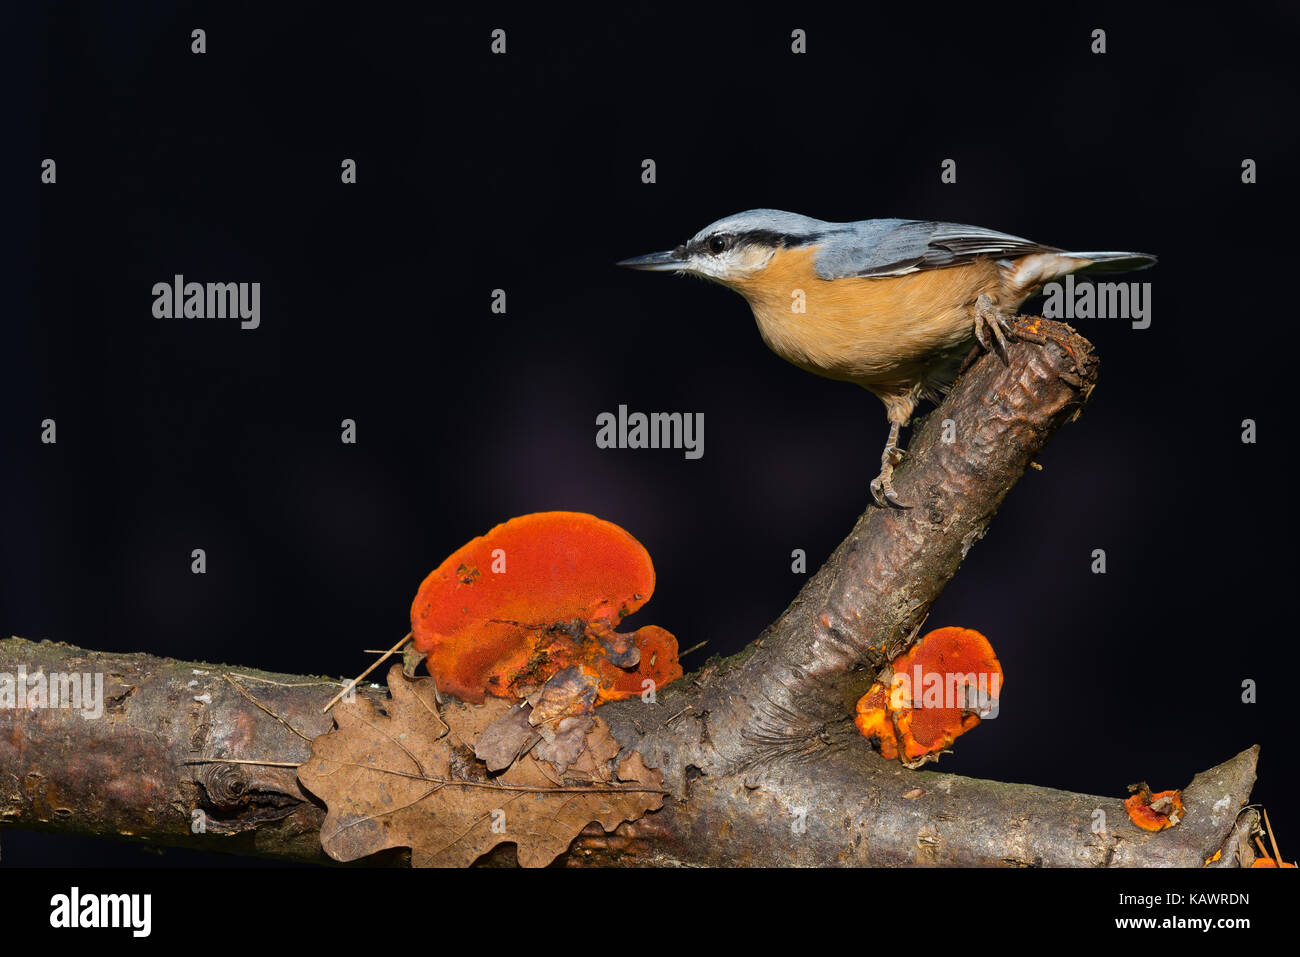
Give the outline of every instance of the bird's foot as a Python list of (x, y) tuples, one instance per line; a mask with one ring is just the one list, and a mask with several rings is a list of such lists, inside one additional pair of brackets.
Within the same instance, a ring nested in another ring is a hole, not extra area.
[(975, 337), (986, 351), (995, 351), (1006, 366), (1010, 364), (1007, 352), (1007, 337), (1015, 335), (1011, 321), (995, 304), (992, 298), (987, 294), (982, 294), (976, 299), (974, 329)]
[(908, 508), (911, 507), (901, 502), (896, 491), (893, 486), (892, 477), (894, 468), (902, 459), (905, 452), (895, 444), (891, 443), (886, 445), (882, 457), (880, 474), (871, 481), (870, 488), (872, 496), (877, 505), (884, 507)]

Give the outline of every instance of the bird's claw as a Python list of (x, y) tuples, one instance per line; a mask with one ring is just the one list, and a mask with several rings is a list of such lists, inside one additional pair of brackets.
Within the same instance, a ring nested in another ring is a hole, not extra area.
[(901, 509), (906, 509), (911, 507), (899, 500), (898, 494), (892, 485), (892, 481), (888, 477), (881, 475), (872, 480), (870, 488), (873, 498), (877, 505), (883, 508), (895, 507)]
[(1007, 337), (1016, 335), (1009, 320), (994, 304), (991, 298), (985, 293), (976, 300), (974, 330), (976, 339), (986, 351), (995, 351), (1006, 366), (1010, 364), (1007, 349)]
[(902, 509), (911, 507), (900, 501), (897, 492), (893, 487), (892, 478), (893, 469), (903, 458), (903, 450), (894, 445), (888, 445), (882, 455), (881, 470), (880, 474), (870, 482), (870, 488), (872, 496), (877, 505), (883, 508), (894, 507)]

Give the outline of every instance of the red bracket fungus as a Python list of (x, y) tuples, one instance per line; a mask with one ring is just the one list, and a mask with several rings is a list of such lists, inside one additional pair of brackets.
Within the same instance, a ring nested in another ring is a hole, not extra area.
[(1144, 782), (1129, 786), (1132, 795), (1124, 801), (1125, 808), (1132, 822), (1143, 830), (1158, 831), (1177, 825), (1185, 813), (1181, 792), (1177, 790), (1168, 790), (1153, 794)]
[(482, 703), (485, 694), (519, 700), (560, 672), (574, 666), (596, 681), (596, 704), (641, 693), (646, 678), (660, 686), (682, 675), (674, 636), (651, 625), (629, 635), (615, 632), (622, 619), (641, 608), (653, 593), (655, 577), (649, 554), (639, 542), (619, 526), (582, 512), (540, 512), (511, 519), (459, 548), (424, 580), (411, 607), (412, 641), (442, 690), (469, 702)]
[(936, 759), (955, 739), (980, 723), (980, 719), (996, 713), (1003, 677), (1001, 666), (988, 640), (975, 630), (949, 626), (931, 631), (908, 651), (899, 656), (856, 705), (855, 725), (864, 736), (876, 739), (882, 757), (900, 760), (910, 768)]
[(608, 663), (601, 662), (601, 675), (611, 683), (604, 700), (615, 700), (641, 694), (645, 690), (647, 681), (653, 682), (653, 687), (659, 688), (683, 676), (683, 671), (678, 660), (678, 644), (674, 635), (660, 627), (651, 625), (640, 628), (632, 636), (639, 655), (639, 660), (636, 670), (631, 671), (614, 667)]

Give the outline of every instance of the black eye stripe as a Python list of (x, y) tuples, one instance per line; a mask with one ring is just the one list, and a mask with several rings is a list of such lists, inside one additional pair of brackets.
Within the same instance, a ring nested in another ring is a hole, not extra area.
[[(691, 254), (719, 255), (723, 252), (741, 245), (748, 246), (783, 248), (797, 247), (817, 243), (823, 238), (822, 234), (814, 233), (795, 235), (768, 230), (757, 229), (742, 231), (738, 233), (719, 233), (691, 241), (679, 248)], [(717, 239), (722, 239), (726, 244), (716, 251), (712, 247), (712, 242)]]

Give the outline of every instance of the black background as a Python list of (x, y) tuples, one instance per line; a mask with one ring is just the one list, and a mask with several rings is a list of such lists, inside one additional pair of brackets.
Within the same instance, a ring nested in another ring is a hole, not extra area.
[[(24, 637), (293, 671), (352, 674), (404, 633), (415, 587), (450, 551), (508, 517), (549, 508), (589, 511), (626, 527), (656, 561), (657, 593), (631, 624), (660, 624), (711, 654), (737, 651), (782, 611), (806, 578), (789, 571), (794, 547), (820, 565), (865, 505), (886, 429), (882, 405), (865, 391), (801, 373), (767, 351), (741, 298), (709, 283), (616, 270), (614, 260), (675, 245), (715, 218), (764, 205), (837, 221), (900, 215), (977, 224), (1071, 248), (1156, 252), (1150, 329), (1114, 319), (1076, 322), (1102, 358), (1100, 384), (1086, 413), (1049, 444), (935, 606), (928, 624), (973, 626), (991, 637), (1008, 676), (1000, 717), (962, 740), (941, 770), (1117, 796), (1134, 780), (1172, 788), (1255, 742), (1263, 746), (1256, 797), (1295, 844), (1292, 696), (1298, 661), (1291, 626), (1290, 383), (1296, 141), (1295, 6), (1279, 2), (1214, 14), (1146, 12), (1127, 6), (982, 5), (944, 13), (924, 4), (713, 8), (629, 6), (599, 12), (330, 8), (316, 5), (63, 4), (24, 13), (15, 33), (12, 295), (0, 336), (0, 629)], [(154, 319), (151, 286), (178, 273), (188, 280), (261, 282), (262, 327), (242, 332), (234, 320)], [(705, 455), (595, 448), (595, 417), (618, 408), (705, 413)], [(223, 864), (223, 857), (5, 831), (4, 864)], [(39, 185), (41, 158), (57, 159), (58, 185)], [(488, 53), (492, 28), (508, 30), (508, 55)], [(358, 421), (358, 445), (339, 442), (341, 419)], [(342, 158), (358, 161), (358, 184), (340, 184)], [(191, 549), (207, 550), (207, 575), (190, 574)], [(492, 289), (507, 290), (508, 315), (489, 312)], [(58, 445), (38, 441), (45, 417), (57, 419)], [(794, 27), (808, 30), (808, 54), (790, 53)], [(1242, 419), (1258, 421), (1259, 444), (1240, 442)], [(207, 54), (190, 54), (192, 28), (207, 30)], [(1092, 549), (1106, 549), (1108, 574), (1090, 573)], [(942, 159), (957, 160), (957, 184), (940, 183)], [(1095, 27), (1107, 29), (1108, 53), (1089, 52)], [(1259, 704), (1240, 702), (1245, 678), (1258, 682)], [(1246, 157), (1259, 163), (1259, 183), (1240, 182)], [(657, 161), (658, 183), (640, 182), (645, 157)]]

